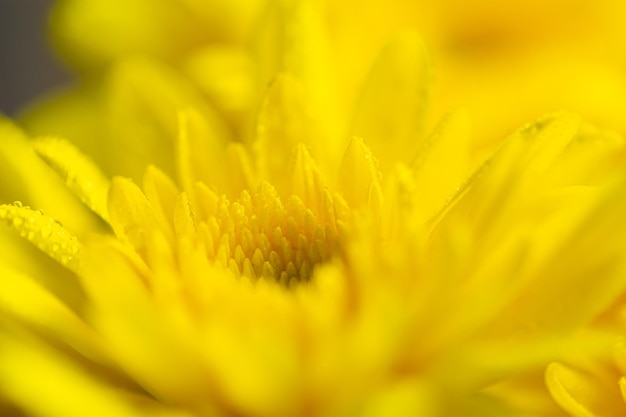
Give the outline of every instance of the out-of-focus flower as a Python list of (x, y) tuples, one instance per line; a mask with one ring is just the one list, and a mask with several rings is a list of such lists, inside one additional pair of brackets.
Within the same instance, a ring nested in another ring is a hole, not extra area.
[[(283, 18), (285, 9), (302, 7), (302, 2), (257, 0), (247, 2), (216, 0), (205, 2), (194, 1), (124, 2), (93, 0), (84, 1), (66, 0), (58, 2), (51, 19), (57, 51), (81, 73), (80, 87), (55, 98), (52, 108), (41, 106), (28, 112), (24, 122), (37, 134), (57, 133), (78, 141), (92, 158), (103, 153), (92, 148), (93, 139), (107, 129), (89, 116), (97, 105), (107, 107), (113, 99), (94, 84), (121, 82), (116, 63), (131, 56), (150, 57), (166, 63), (194, 84), (211, 106), (220, 112), (239, 138), (251, 138), (252, 120), (266, 85), (273, 77), (277, 68), (295, 70), (289, 61), (276, 61), (276, 54), (268, 54), (267, 42), (281, 31), (290, 33), (287, 38), (302, 30), (311, 41), (309, 57), (324, 69), (313, 75), (333, 92), (333, 112), (341, 114), (343, 120), (349, 121), (363, 84), (378, 53), (395, 33), (406, 28), (416, 30), (428, 40), (437, 74), (433, 100), (426, 123), (431, 128), (452, 108), (461, 105), (469, 108), (475, 133), (474, 146), (479, 150), (492, 145), (521, 125), (546, 113), (565, 108), (575, 111), (591, 122), (624, 133), (626, 129), (622, 115), (626, 102), (626, 63), (621, 52), (624, 38), (623, 22), (626, 17), (626, 8), (621, 2), (582, 0), (517, 1), (481, 0), (441, 2), (394, 0), (388, 2), (343, 0), (339, 1), (308, 0), (301, 14), (290, 21)], [(81, 111), (80, 123), (66, 113), (74, 115)], [(348, 124), (341, 133), (350, 133)], [(108, 172), (110, 163), (101, 163)], [(103, 74), (104, 67), (114, 71)]]
[[(618, 318), (626, 283), (622, 214), (626, 208), (625, 143), (621, 136), (589, 126), (572, 113), (562, 112), (541, 118), (493, 145), (479, 112), (490, 107), (494, 134), (532, 110), (504, 95), (511, 91), (510, 73), (478, 103), (474, 93), (457, 95), (432, 87), (433, 60), (445, 79), (471, 80), (475, 68), (494, 70), (504, 57), (524, 53), (542, 42), (515, 36), (526, 22), (538, 20), (535, 2), (520, 4), (514, 14), (489, 2), (477, 16), (502, 25), (506, 47), (493, 46), (494, 36), (472, 36), (489, 25), (468, 18), (466, 25), (443, 25), (456, 19), (445, 10), (406, 2), (381, 7), (375, 2), (325, 4), (311, 1), (223, 2), (168, 1), (123, 3), (90, 0), (59, 3), (55, 20), (62, 49), (82, 75), (82, 85), (33, 111), (25, 120), (33, 131), (47, 134), (29, 141), (7, 120), (0, 125), (4, 198), (19, 199), (43, 213), (19, 203), (0, 205), (0, 219), (4, 220), (0, 317), (0, 408), (34, 416), (233, 416), (515, 416), (602, 415), (621, 415), (626, 409), (615, 384), (605, 392), (593, 378), (572, 369), (591, 369), (589, 375), (599, 374), (601, 366), (584, 367), (585, 358), (606, 358), (622, 325)], [(432, 130), (432, 96), (445, 104), (468, 98), (483, 139), (475, 139), (466, 110), (452, 110)], [(569, 26), (540, 27), (536, 39), (559, 39)], [(434, 45), (430, 55), (414, 31), (397, 28), (420, 24)], [(10, 228), (48, 256), (48, 260), (7, 233)], [(463, 70), (449, 63), (462, 59), (472, 64)], [(559, 67), (545, 61), (545, 75)], [(558, 105), (571, 103), (552, 91)], [(366, 26), (375, 16), (380, 25)], [(53, 135), (72, 137), (74, 144)]]
[(447, 0), (439, 2), (397, 0), (389, 2), (368, 1), (362, 2), (350, 1), (328, 2), (333, 30), (333, 44), (336, 51), (335, 57), (341, 64), (336, 67), (342, 78), (342, 85), (358, 86), (365, 76), (376, 52), (399, 27), (414, 27), (428, 40), (437, 70), (437, 81), (432, 120), (436, 120), (452, 106), (462, 104), (470, 109), (480, 145), (493, 143), (527, 120), (562, 107), (577, 111), (590, 121), (625, 133), (626, 129), (621, 114), (625, 104), (624, 54), (623, 50), (625, 7), (621, 2), (584, 0), (512, 1), (490, 0)]

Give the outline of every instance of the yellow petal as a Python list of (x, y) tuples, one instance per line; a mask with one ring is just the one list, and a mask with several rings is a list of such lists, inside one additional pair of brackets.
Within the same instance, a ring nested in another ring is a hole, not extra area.
[(621, 377), (619, 381), (619, 385), (621, 394), (622, 395), (622, 399), (626, 402), (626, 377)]
[(144, 250), (149, 234), (157, 224), (157, 219), (151, 206), (145, 196), (137, 186), (129, 180), (123, 178), (117, 177), (113, 179), (109, 194), (108, 200), (110, 220), (113, 230), (120, 240), (133, 246), (136, 250), (140, 252)]
[(219, 198), (218, 194), (203, 183), (197, 182), (194, 186), (194, 193), (193, 191), (194, 198), (192, 202), (196, 214), (201, 222), (205, 223), (211, 218), (216, 217)]
[(423, 203), (418, 198), (417, 190), (415, 182), (413, 172), (399, 163), (385, 182), (384, 196), (385, 194), (384, 207), (384, 231), (386, 236), (400, 239), (416, 235), (418, 228), (424, 221), (423, 216), (418, 216), (418, 207)]
[(151, 273), (146, 264), (140, 256), (126, 244), (112, 238), (106, 239), (97, 239), (87, 242), (89, 249), (85, 253), (85, 270), (79, 277), (90, 302), (95, 307), (93, 311), (118, 311), (116, 306), (122, 306), (124, 300), (134, 298), (137, 308), (148, 303), (151, 280), (150, 282)]
[(575, 417), (614, 417), (623, 416), (626, 412), (626, 407), (619, 392), (616, 380), (614, 385), (605, 385), (592, 374), (581, 371), (561, 363), (551, 363), (546, 370), (546, 385), (555, 400), (569, 413)]
[(204, 114), (193, 108), (184, 108), (178, 112), (178, 122), (176, 138), (176, 162), (178, 177), (184, 189), (189, 192), (193, 189), (193, 185), (197, 180), (214, 185), (223, 191), (227, 186), (228, 182), (223, 173), (227, 166), (224, 160), (227, 140)]
[[(0, 392), (29, 413), (38, 417), (76, 417), (88, 415), (96, 417), (136, 417), (161, 415), (165, 417), (183, 416), (186, 414), (169, 411), (164, 406), (148, 411), (134, 405), (123, 391), (100, 380), (72, 361), (42, 344), (34, 341), (19, 340), (6, 334), (0, 334), (0, 341)], [(37, 400), (33, 401), (34, 396)]]
[(440, 412), (437, 398), (434, 390), (422, 381), (416, 380), (407, 380), (388, 384), (382, 390), (366, 400), (362, 407), (363, 408), (359, 416), (364, 417), (375, 417), (379, 416), (398, 417), (423, 416), (436, 415)]
[[(610, 306), (626, 287), (623, 277), (626, 266), (623, 261), (625, 246), (619, 236), (626, 232), (621, 230), (624, 225), (621, 220), (626, 209), (626, 182), (623, 177), (619, 183), (607, 188), (595, 206), (582, 205), (582, 210), (566, 220), (576, 222), (568, 228), (570, 232), (559, 235), (559, 243), (537, 260), (528, 263), (528, 280), (522, 281), (523, 286), (517, 290), (513, 301), (501, 314), (502, 320), (495, 320), (492, 330), (497, 334), (507, 334), (511, 336), (533, 337), (538, 334), (561, 334), (569, 332), (590, 321)], [(596, 249), (601, 245), (602, 251)]]
[(98, 167), (77, 149), (65, 140), (54, 138), (43, 138), (35, 141), (33, 145), (39, 156), (61, 176), (68, 188), (78, 196), (80, 200), (103, 219), (108, 222), (107, 200), (108, 190), (110, 186), (109, 180), (103, 174)]
[(332, 63), (329, 57), (329, 40), (326, 35), (323, 4), (314, 0), (280, 0), (267, 3), (267, 10), (258, 27), (259, 31), (254, 37), (258, 51), (257, 58), (259, 65), (258, 70), (261, 86), (268, 85), (280, 73), (289, 73), (298, 82), (299, 96), (306, 107), (307, 125), (302, 129), (308, 134), (299, 140), (312, 148), (313, 154), (320, 164), (337, 167), (344, 143), (343, 138), (345, 127), (342, 123), (341, 114), (331, 71)]
[(92, 160), (106, 173), (110, 175), (119, 171), (115, 166), (115, 161), (110, 153), (110, 149), (107, 145), (107, 135), (103, 125), (104, 104), (101, 99), (103, 86), (100, 82), (87, 81), (43, 97), (28, 106), (19, 117), (19, 121), (32, 136), (53, 136), (67, 139), (83, 152)]
[[(211, 102), (228, 121), (231, 126), (238, 132), (237, 137), (249, 139), (251, 120), (251, 109), (256, 106), (256, 96), (257, 88), (254, 70), (254, 63), (246, 52), (240, 48), (229, 47), (222, 45), (201, 49), (193, 54), (183, 65), (183, 70), (203, 91), (207, 95)], [(194, 1), (199, 4), (209, 4), (212, 2)], [(220, 0), (221, 3), (232, 3)]]
[(463, 109), (459, 109), (448, 114), (435, 129), (433, 133), (422, 143), (411, 164), (414, 173), (415, 189), (415, 195), (419, 202), (417, 208), (423, 220), (427, 220), (436, 213), (470, 174), (470, 163), (469, 159), (471, 143), (468, 113)]
[[(577, 189), (549, 188), (544, 185), (556, 163), (575, 135), (579, 122), (577, 116), (564, 113), (546, 118), (522, 130), (507, 140), (495, 154), (448, 203), (451, 208), (434, 231), (436, 237), (449, 240), (461, 226), (467, 229), (472, 243), (464, 249), (475, 255), (464, 258), (464, 267), (452, 276), (464, 276), (464, 283), (454, 291), (461, 291), (457, 311), (472, 311), (458, 322), (472, 326), (488, 324), (483, 334), (487, 339), (530, 340), (541, 335), (562, 336), (588, 322), (605, 309), (624, 288), (623, 277), (624, 266), (622, 261), (624, 246), (615, 236), (621, 222), (619, 213), (624, 210), (624, 179), (598, 193), (584, 186)], [(543, 205), (535, 206), (539, 200)]]
[(339, 189), (345, 199), (350, 206), (357, 209), (367, 207), (371, 207), (375, 210), (380, 209), (380, 204), (382, 204), (382, 193), (380, 185), (380, 174), (378, 169), (377, 162), (369, 149), (364, 143), (362, 139), (355, 137), (350, 143), (344, 155), (339, 174)]
[(190, 46), (193, 39), (199, 35), (198, 25), (191, 14), (177, 4), (166, 2), (153, 3), (142, 0), (117, 1), (89, 0), (64, 0), (56, 3), (51, 14), (54, 43), (64, 58), (74, 66), (83, 69), (100, 68), (125, 56), (137, 54), (151, 55), (166, 59), (175, 57)]
[(0, 311), (16, 320), (27, 324), (53, 338), (58, 339), (89, 359), (101, 362), (106, 360), (95, 332), (61, 301), (26, 275), (1, 267), (0, 274), (3, 278), (2, 287), (0, 294)]
[(13, 201), (18, 200), (44, 211), (52, 217), (62, 222), (71, 231), (82, 237), (87, 231), (101, 230), (102, 224), (67, 188), (61, 179), (54, 175), (50, 175), (50, 168), (37, 155), (26, 137), (14, 124), (0, 116), (0, 161), (3, 166), (4, 173), (0, 178), (0, 200), (7, 201)]
[(191, 211), (189, 200), (186, 193), (181, 193), (178, 197), (174, 210), (174, 214), (173, 218), (176, 235), (180, 238), (181, 237), (195, 238), (196, 232), (194, 218), (193, 220), (194, 215)]
[(492, 159), (488, 161), (490, 171), (488, 175), (482, 175), (486, 183), (480, 187), (483, 192), (488, 193), (487, 186), (491, 189), (489, 199), (481, 202), (483, 207), (490, 207), (490, 215), (496, 210), (500, 210), (503, 205), (497, 203), (498, 199), (502, 199), (507, 188), (511, 187), (519, 180), (528, 182), (536, 181), (537, 177), (549, 169), (574, 137), (580, 125), (580, 117), (574, 114), (564, 112), (548, 116), (526, 126), (518, 131), (503, 143)]
[(424, 133), (424, 124), (428, 113), (431, 78), (430, 63), (423, 44), (416, 33), (408, 31), (399, 34), (384, 48), (375, 64), (365, 85), (356, 112), (350, 133), (364, 138), (381, 161), (384, 170), (396, 162), (409, 162), (407, 158), (416, 152)]
[[(528, 184), (537, 187), (537, 179), (549, 169), (575, 135), (580, 124), (580, 117), (574, 114), (563, 112), (547, 116), (522, 128), (502, 143), (495, 153), (480, 166), (446, 203), (437, 216), (441, 216), (450, 209), (471, 217), (476, 229), (485, 231), (489, 230), (498, 231), (504, 230), (514, 221), (510, 216), (515, 213), (511, 205)], [(483, 236), (481, 243), (490, 240)]]
[(306, 206), (315, 210), (320, 214), (323, 212), (323, 192), (325, 187), (315, 160), (311, 156), (307, 148), (304, 144), (298, 144), (293, 155), (291, 165), (291, 194), (298, 196)]
[[(537, 371), (543, 373), (547, 364), (565, 357), (579, 358), (602, 357), (613, 346), (616, 335), (595, 330), (590, 330), (571, 337), (564, 338), (557, 335), (553, 337), (543, 337), (529, 340), (522, 343), (510, 343), (506, 340), (493, 343), (485, 343), (481, 340), (468, 342), (457, 352), (450, 355), (444, 360), (445, 365), (441, 372), (456, 373), (455, 369), (462, 367), (467, 371), (457, 376), (453, 385), (471, 390), (491, 387), (494, 383), (506, 385), (516, 383), (515, 379), (511, 380), (507, 378), (512, 375), (523, 378), (529, 374)], [(611, 375), (607, 378), (603, 375), (603, 381), (611, 382)], [(535, 387), (539, 391), (543, 391), (545, 387)]]
[(227, 179), (226, 183), (224, 187), (224, 192), (231, 198), (238, 197), (243, 190), (252, 190), (258, 188), (260, 181), (259, 176), (251, 160), (250, 153), (246, 147), (240, 143), (231, 143), (226, 147), (225, 164), (225, 171), (220, 174)]
[(84, 294), (74, 273), (69, 270), (40, 250), (13, 230), (3, 224), (0, 228), (0, 263), (5, 267), (30, 276), (39, 284), (76, 311), (81, 311), (84, 306)]
[(150, 165), (147, 169), (144, 178), (143, 188), (145, 195), (151, 206), (154, 212), (161, 230), (165, 232), (170, 237), (173, 243), (173, 226), (172, 221), (174, 217), (174, 209), (178, 196), (180, 193), (176, 186), (170, 178), (156, 167)]
[(311, 122), (308, 118), (307, 112), (299, 81), (289, 74), (280, 74), (273, 82), (269, 88), (258, 117), (256, 136), (254, 145), (259, 171), (263, 178), (275, 184), (281, 194), (286, 196), (288, 184), (284, 179), (285, 162), (290, 160), (291, 153), (299, 142), (308, 143), (312, 141)]
[[(176, 403), (191, 407), (211, 403), (215, 392), (203, 362), (199, 360), (197, 351), (204, 347), (198, 343), (198, 332), (189, 333), (190, 327), (196, 329), (188, 314), (181, 321), (180, 309), (172, 309), (180, 304), (176, 290), (182, 285), (179, 274), (158, 276), (146, 267), (142, 260), (136, 258), (136, 253), (114, 240), (104, 241), (91, 241), (85, 268), (88, 273), (82, 277), (87, 293), (93, 301), (92, 324), (102, 336), (106, 347), (117, 360), (124, 372), (137, 380), (145, 390), (163, 401)], [(162, 249), (169, 250), (169, 245), (162, 239), (151, 239), (151, 245), (147, 258), (153, 255), (163, 255)], [(175, 358), (175, 361), (163, 361), (163, 358)], [(168, 262), (163, 257), (160, 262)], [(203, 276), (210, 281), (211, 276)]]
[(19, 233), (22, 237), (26, 239), (52, 258), (71, 270), (78, 270), (80, 267), (81, 258), (83, 247), (79, 240), (56, 221), (40, 212), (32, 210), (28, 207), (24, 207), (17, 202), (11, 205), (0, 205), (0, 219)]
[[(117, 164), (119, 170), (116, 174), (129, 176), (137, 182), (141, 179), (146, 167), (150, 164), (156, 165), (169, 175), (175, 174), (175, 148), (180, 126), (179, 119), (180, 112), (193, 109), (203, 116), (211, 136), (204, 140), (225, 143), (229, 138), (228, 131), (196, 87), (174, 70), (161, 63), (145, 59), (128, 59), (116, 65), (108, 75), (106, 94), (106, 107), (108, 135), (112, 154), (118, 159)], [(194, 152), (198, 149), (194, 148), (190, 152)]]
[(582, 124), (578, 133), (565, 151), (563, 157), (558, 160), (549, 179), (550, 185), (559, 186), (578, 184), (592, 185), (601, 184), (613, 174), (623, 168), (623, 154), (626, 144), (625, 138), (617, 133), (601, 130), (587, 124)]
[(182, 0), (181, 3), (192, 12), (194, 17), (199, 17), (204, 31), (210, 30), (215, 33), (215, 37), (222, 38), (226, 37), (239, 41), (244, 40), (258, 17), (261, 7), (266, 3), (262, 0)]

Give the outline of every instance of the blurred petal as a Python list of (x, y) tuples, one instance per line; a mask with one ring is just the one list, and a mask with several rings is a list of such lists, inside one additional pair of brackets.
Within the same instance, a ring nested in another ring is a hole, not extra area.
[[(608, 386), (600, 381), (593, 375), (559, 363), (553, 363), (546, 369), (546, 385), (557, 402), (574, 417), (615, 417), (623, 415), (626, 411), (626, 407), (619, 393), (617, 385)], [(607, 395), (609, 391), (613, 395)]]
[(360, 100), (357, 105), (353, 124), (349, 133), (365, 139), (379, 159), (384, 168), (395, 162), (408, 162), (407, 157), (418, 149), (424, 134), (424, 126), (428, 111), (430, 95), (431, 79), (430, 63), (423, 44), (415, 32), (403, 32), (395, 37), (382, 51), (365, 84)]
[(98, 167), (69, 143), (63, 140), (54, 138), (38, 139), (33, 145), (35, 150), (40, 157), (60, 175), (69, 189), (88, 207), (107, 222), (108, 216), (107, 205), (106, 201), (108, 192), (110, 186), (108, 178), (103, 175)]

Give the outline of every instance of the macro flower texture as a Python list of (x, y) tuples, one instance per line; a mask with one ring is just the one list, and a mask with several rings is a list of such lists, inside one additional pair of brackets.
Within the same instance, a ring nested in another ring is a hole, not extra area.
[(14, 120), (0, 119), (1, 196), (0, 215), (0, 415), (38, 417), (405, 417), (614, 417), (626, 415), (626, 126), (626, 55), (621, 53), (626, 7), (611, 1), (386, 0), (57, 0), (50, 13), (51, 39), (57, 53), (76, 76), (73, 84), (36, 100)]

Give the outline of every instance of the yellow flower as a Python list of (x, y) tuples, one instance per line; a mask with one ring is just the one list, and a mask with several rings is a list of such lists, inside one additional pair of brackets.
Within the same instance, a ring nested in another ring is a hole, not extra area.
[[(342, 32), (342, 13), (327, 5), (337, 26), (327, 28), (319, 3), (306, 1), (254, 2), (133, 2), (125, 5), (92, 0), (59, 3), (57, 29), (85, 77), (85, 85), (26, 117), (32, 129), (49, 131), (29, 142), (8, 120), (0, 123), (2, 158), (7, 161), (2, 196), (24, 202), (0, 205), (3, 284), (0, 293), (0, 412), (40, 416), (416, 416), (558, 416), (558, 405), (573, 415), (604, 415), (585, 404), (588, 393), (611, 396), (572, 370), (578, 358), (606, 358), (622, 325), (616, 318), (626, 285), (623, 212), (626, 208), (625, 142), (619, 135), (591, 127), (569, 111), (548, 115), (520, 129), (489, 151), (478, 152), (466, 110), (453, 110), (428, 134), (432, 62), (419, 37), (411, 30), (396, 31), (401, 9), (389, 8), (371, 35), (388, 41), (352, 83), (345, 84), (354, 33)], [(592, 398), (617, 416), (626, 408), (619, 397), (606, 403)], [(11, 229), (50, 257), (46, 259), (8, 233)], [(254, 26), (256, 54), (242, 44)], [(364, 11), (381, 11), (374, 3), (366, 2)], [(76, 144), (55, 136), (66, 132)]]

